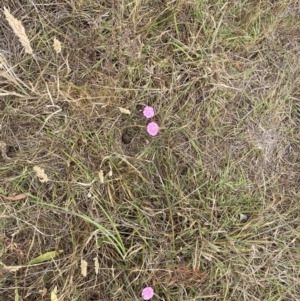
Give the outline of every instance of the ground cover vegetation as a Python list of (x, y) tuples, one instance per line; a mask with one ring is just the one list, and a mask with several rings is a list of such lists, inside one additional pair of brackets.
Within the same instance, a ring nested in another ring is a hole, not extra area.
[[(82, 301), (139, 300), (152, 286), (154, 293), (152, 300), (208, 300), (212, 301), (299, 300), (300, 292), (299, 155), (300, 97), (299, 82), (300, 3), (295, 0), (270, 1), (264, 0), (29, 0), (1, 0), (0, 28), (0, 297), (5, 301), (62, 300)], [(146, 105), (154, 109), (155, 115), (148, 119), (142, 113)], [(149, 135), (146, 129), (150, 122), (156, 122), (155, 134)]]

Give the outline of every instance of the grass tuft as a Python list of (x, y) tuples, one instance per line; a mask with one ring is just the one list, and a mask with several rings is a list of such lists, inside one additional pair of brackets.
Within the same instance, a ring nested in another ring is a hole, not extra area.
[[(300, 102), (299, 81), (298, 8), (293, 1), (227, 1), (221, 0), (125, 1), (69, 1), (59, 2), (4, 0), (4, 18), (0, 22), (0, 262), (0, 296), (8, 300), (73, 300), (83, 301), (104, 300), (142, 300), (141, 292), (146, 285), (154, 288), (154, 300), (297, 300), (299, 293), (299, 150)], [(146, 127), (150, 121), (156, 121), (161, 129), (155, 138), (147, 134)], [(149, 121), (143, 115), (143, 108), (148, 105), (154, 108), (155, 116)]]

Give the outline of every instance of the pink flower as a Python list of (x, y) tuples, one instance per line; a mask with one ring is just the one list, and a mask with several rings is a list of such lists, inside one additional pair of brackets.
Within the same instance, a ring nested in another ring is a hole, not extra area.
[(154, 111), (153, 107), (147, 106), (146, 106), (143, 111), (143, 115), (147, 118), (152, 118), (154, 115), (155, 114)]
[(154, 293), (154, 291), (152, 287), (145, 287), (142, 292), (142, 296), (144, 300), (149, 300), (153, 297)]
[(156, 136), (159, 130), (159, 127), (157, 123), (155, 122), (150, 122), (147, 126), (147, 132), (152, 136)]

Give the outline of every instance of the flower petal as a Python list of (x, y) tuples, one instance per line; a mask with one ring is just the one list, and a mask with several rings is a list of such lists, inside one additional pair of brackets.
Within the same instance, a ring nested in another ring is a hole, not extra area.
[(149, 300), (153, 297), (154, 293), (154, 291), (152, 287), (145, 287), (142, 292), (142, 296), (144, 300)]
[(143, 115), (147, 118), (151, 118), (155, 115), (153, 107), (147, 106), (146, 106), (143, 111)]
[(159, 130), (159, 127), (157, 123), (155, 122), (150, 122), (147, 126), (147, 132), (152, 136), (156, 136)]

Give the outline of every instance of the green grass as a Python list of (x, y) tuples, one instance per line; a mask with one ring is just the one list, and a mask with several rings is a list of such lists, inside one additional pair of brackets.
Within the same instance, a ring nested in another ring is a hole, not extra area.
[[(11, 160), (0, 157), (0, 194), (10, 196), (27, 192), (28, 198), (18, 201), (10, 201), (0, 197), (0, 296), (9, 300), (50, 300), (51, 292), (57, 288), (58, 300), (142, 300), (141, 291), (146, 286), (152, 286), (156, 292), (152, 300), (210, 300), (214, 301), (239, 300), (297, 300), (299, 293), (299, 179), (299, 66), (297, 32), (299, 25), (298, 13), (292, 0), (275, 3), (250, 0), (242, 2), (181, 0), (167, 1), (72, 1), (47, 3), (37, 0), (4, 4), (17, 19), (22, 21), (34, 51), (34, 57), (27, 54), (4, 18), (0, 23), (0, 109), (1, 140), (7, 144), (6, 152)], [(153, 106), (156, 113), (154, 120), (161, 126), (157, 137), (150, 137), (146, 131), (147, 122), (141, 112), (145, 105)], [(38, 264), (25, 265), (38, 256), (60, 250), (64, 252)], [(47, 183), (40, 182), (33, 170), (34, 165), (43, 168), (49, 179)], [(61, 42), (62, 52), (58, 55), (53, 48), (54, 36)], [(81, 274), (80, 261), (88, 261), (87, 276)], [(130, 115), (120, 113), (119, 107), (131, 110)], [(99, 273), (95, 274), (95, 257), (99, 262)], [(24, 266), (14, 273), (11, 269), (16, 266)], [(103, 170), (104, 184), (98, 175)]]

